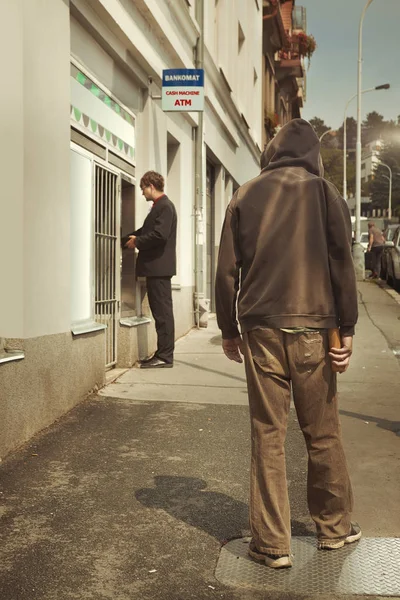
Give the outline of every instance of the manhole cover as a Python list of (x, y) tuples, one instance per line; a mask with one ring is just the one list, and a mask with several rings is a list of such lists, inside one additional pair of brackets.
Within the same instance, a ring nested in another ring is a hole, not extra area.
[(251, 560), (247, 555), (248, 537), (231, 541), (222, 548), (216, 571), (216, 579), (226, 585), (238, 587), (250, 587), (257, 590), (266, 591), (296, 592), (300, 594), (317, 595), (324, 593), (388, 596), (400, 596), (400, 538), (363, 538), (358, 542), (335, 551), (317, 551), (315, 537), (293, 537), (292, 547), (294, 567), (276, 571)]

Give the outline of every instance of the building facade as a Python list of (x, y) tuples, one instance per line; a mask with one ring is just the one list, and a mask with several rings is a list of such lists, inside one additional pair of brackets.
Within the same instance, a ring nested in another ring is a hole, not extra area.
[(374, 174), (376, 168), (380, 162), (379, 156), (383, 146), (382, 140), (376, 140), (365, 145), (362, 151), (361, 176), (362, 182), (366, 183), (370, 182)]
[(263, 95), (264, 119), (263, 142), (263, 148), (273, 136), (278, 128), (284, 125), (292, 119), (300, 117), (305, 98), (306, 82), (306, 70), (304, 64), (304, 59), (306, 52), (307, 35), (306, 10), (303, 6), (295, 6), (295, 0), (263, 0)]
[[(3, 288), (0, 321), (0, 458), (54, 421), (103, 384), (108, 371), (116, 367), (128, 368), (155, 348), (155, 331), (146, 302), (145, 283), (135, 277), (135, 252), (121, 248), (120, 238), (141, 225), (149, 209), (140, 192), (139, 183), (142, 173), (152, 168), (165, 176), (167, 193), (178, 211), (178, 274), (172, 279), (177, 338), (185, 334), (195, 323), (195, 296), (201, 296), (206, 307), (213, 309), (213, 284), (219, 236), (226, 206), (237, 187), (258, 173), (263, 136), (262, 112), (263, 50), (262, 0), (48, 0), (30, 2), (15, 0), (1, 5), (0, 14), (7, 27), (2, 43), (3, 56), (8, 56), (3, 74), (8, 89), (1, 99), (3, 194), (0, 205), (2, 277)], [(192, 112), (163, 112), (160, 102), (162, 71), (168, 68), (193, 68), (198, 66), (199, 42), (204, 37), (205, 103), (200, 153), (195, 149), (201, 114)]]

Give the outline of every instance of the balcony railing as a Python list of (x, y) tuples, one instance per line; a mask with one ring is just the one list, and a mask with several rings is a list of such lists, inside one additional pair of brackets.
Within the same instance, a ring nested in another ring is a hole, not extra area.
[(279, 60), (296, 60), (302, 57), (306, 57), (310, 60), (317, 46), (316, 42), (313, 36), (300, 31), (300, 32), (291, 35), (288, 39), (288, 45), (279, 51)]
[(278, 52), (280, 62), (283, 60), (286, 61), (299, 60), (301, 56), (300, 51), (300, 42), (298, 36), (293, 35), (289, 38), (289, 42), (287, 46)]
[(293, 30), (301, 30), (305, 32), (307, 31), (306, 8), (301, 6), (295, 6), (293, 10), (292, 18), (293, 22)]
[(276, 63), (277, 75), (278, 80), (280, 80), (289, 77), (300, 78), (304, 75), (303, 71), (302, 50), (298, 36), (293, 35), (289, 38), (287, 46), (279, 51), (278, 54)]

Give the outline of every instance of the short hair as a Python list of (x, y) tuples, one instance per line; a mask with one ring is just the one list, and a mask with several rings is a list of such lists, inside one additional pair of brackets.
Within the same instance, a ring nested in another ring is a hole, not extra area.
[(162, 175), (154, 171), (147, 171), (142, 177), (140, 181), (140, 186), (143, 190), (143, 188), (152, 184), (157, 191), (163, 192), (165, 183), (164, 179)]
[(375, 226), (375, 223), (373, 222), (369, 222), (368, 224), (368, 228), (371, 228)]

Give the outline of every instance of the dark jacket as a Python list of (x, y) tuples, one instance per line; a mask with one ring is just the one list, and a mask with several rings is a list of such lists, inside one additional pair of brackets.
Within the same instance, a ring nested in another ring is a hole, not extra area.
[[(139, 254), (136, 265), (136, 275), (148, 277), (173, 277), (176, 273), (176, 244), (177, 216), (175, 206), (165, 194), (156, 201), (146, 218), (141, 228), (130, 234), (137, 236), (136, 241), (136, 247), (139, 251)], [(123, 245), (127, 241), (129, 236), (128, 236), (122, 240)]]
[(232, 338), (238, 335), (236, 312), (236, 298), (240, 280), (237, 315), (243, 332), (262, 327), (278, 328), (303, 326), (315, 328), (331, 328), (339, 326), (342, 334), (353, 334), (358, 315), (356, 283), (351, 251), (351, 221), (347, 205), (334, 186), (323, 178), (319, 139), (309, 123), (301, 119), (295, 119), (283, 127), (267, 148), (262, 157), (262, 170), (259, 176), (239, 188), (228, 206), (221, 238), (216, 281), (216, 308), (218, 323), (224, 338)]

